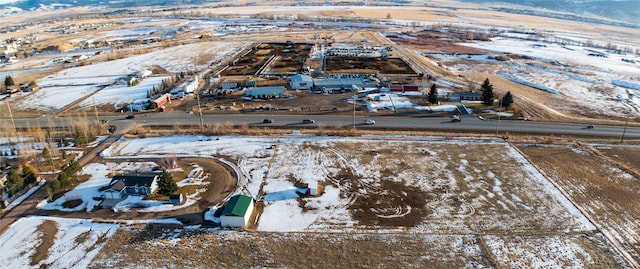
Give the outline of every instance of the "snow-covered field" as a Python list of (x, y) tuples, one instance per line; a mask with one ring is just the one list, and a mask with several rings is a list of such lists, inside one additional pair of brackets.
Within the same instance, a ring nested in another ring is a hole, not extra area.
[[(512, 268), (582, 268), (606, 259), (624, 264), (593, 225), (545, 178), (519, 153), (508, 144), (496, 139), (462, 138), (452, 140), (440, 137), (398, 136), (373, 136), (353, 138), (294, 135), (278, 137), (258, 137), (230, 136), (214, 137), (186, 135), (169, 137), (126, 139), (119, 141), (103, 153), (104, 158), (139, 157), (173, 154), (177, 156), (221, 156), (237, 165), (244, 179), (245, 188), (254, 198), (262, 188), (265, 207), (256, 228), (261, 231), (335, 233), (341, 234), (346, 231), (381, 234), (392, 239), (392, 234), (408, 232), (428, 241), (443, 239), (438, 235), (477, 234), (487, 247), (482, 247), (475, 238), (450, 237), (451, 242), (440, 242), (431, 251), (442, 256), (453, 248), (463, 248), (468, 256), (474, 257), (491, 253), (499, 264)], [(317, 197), (300, 196), (300, 183), (312, 185), (319, 182), (325, 187), (324, 193)]]
[[(97, 223), (87, 220), (44, 217), (26, 217), (20, 219), (13, 224), (8, 231), (0, 235), (0, 257), (5, 261), (0, 268), (39, 268), (43, 267), (54, 268), (86, 268), (92, 260), (105, 244), (108, 239), (117, 231), (119, 225), (115, 224)], [(49, 238), (43, 234), (44, 225), (56, 232)], [(44, 253), (38, 253), (38, 247), (49, 245), (49, 249), (44, 249)]]
[(108, 104), (113, 104), (115, 108), (133, 101), (133, 103), (148, 100), (147, 95), (153, 88), (161, 85), (163, 81), (170, 78), (166, 76), (154, 76), (141, 79), (139, 84), (134, 86), (129, 87), (125, 84), (114, 84), (99, 91), (90, 98), (86, 99), (79, 104), (80, 107), (89, 107), (94, 105), (98, 106)]
[[(510, 37), (498, 37), (489, 42), (466, 43), (466, 46), (502, 53), (509, 53), (527, 56), (534, 60), (512, 60), (502, 64), (498, 64), (497, 75), (514, 82), (562, 97), (579, 107), (583, 107), (602, 115), (609, 115), (621, 117), (636, 116), (640, 115), (640, 96), (637, 91), (640, 87), (640, 63), (624, 62), (622, 59), (638, 60), (638, 56), (627, 54), (618, 54), (602, 49), (593, 49), (585, 47), (524, 40)], [(458, 71), (481, 71), (483, 64), (478, 65), (453, 65), (452, 69)], [(569, 108), (561, 104), (545, 103), (549, 107), (562, 111)], [(471, 58), (480, 62), (496, 64), (494, 60), (488, 61), (479, 57)]]
[[(258, 225), (260, 231), (335, 231), (349, 229), (396, 229), (400, 226), (407, 226), (414, 232), (436, 233), (444, 231), (472, 232), (550, 229), (560, 231), (589, 231), (595, 229), (584, 216), (519, 154), (507, 144), (499, 141), (450, 141), (417, 137), (390, 138), (386, 137), (356, 138), (314, 137), (287, 137), (275, 138), (253, 137), (220, 137), (216, 139), (200, 136), (177, 136), (164, 138), (125, 139), (114, 144), (103, 153), (103, 157), (139, 157), (172, 154), (179, 156), (228, 156), (236, 161), (246, 180), (246, 188), (255, 198), (264, 180), (263, 192), (276, 195), (265, 200), (266, 207)], [(295, 199), (296, 183), (314, 184), (319, 182), (325, 186), (325, 193), (318, 197)], [(372, 198), (389, 199), (384, 202), (378, 201), (376, 206), (362, 202)], [(406, 203), (402, 197), (426, 200), (417, 204)], [(397, 224), (403, 221), (410, 225)], [(270, 145), (278, 145), (273, 150)]]
[[(140, 84), (134, 87), (128, 87), (124, 90), (119, 85), (115, 85), (116, 80), (151, 68), (155, 65), (159, 66), (170, 72), (194, 71), (206, 68), (210, 62), (221, 61), (240, 49), (244, 47), (243, 43), (235, 42), (203, 42), (194, 44), (183, 45), (159, 50), (122, 59), (66, 69), (55, 74), (44, 78), (37, 82), (42, 88), (17, 102), (14, 106), (18, 109), (43, 109), (56, 111), (74, 102), (96, 93), (94, 98), (88, 98), (81, 102), (80, 106), (92, 106), (95, 99), (96, 104), (119, 104), (146, 97), (147, 91), (159, 83), (160, 77), (153, 77), (142, 80)], [(198, 59), (206, 56), (212, 58), (204, 59)], [(97, 91), (107, 86), (110, 87)]]

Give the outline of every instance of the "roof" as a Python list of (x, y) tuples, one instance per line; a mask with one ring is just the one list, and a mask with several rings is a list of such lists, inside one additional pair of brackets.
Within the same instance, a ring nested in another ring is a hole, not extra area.
[(120, 191), (125, 187), (150, 187), (159, 175), (155, 174), (148, 174), (144, 175), (118, 175), (113, 177), (108, 188)]
[(224, 208), (221, 215), (224, 216), (244, 216), (246, 213), (252, 201), (251, 197), (244, 195), (238, 195), (230, 198), (227, 204)]
[(119, 180), (112, 184), (111, 185), (111, 182), (108, 190), (122, 191), (126, 186), (123, 180)]
[(291, 79), (292, 82), (304, 81), (307, 82), (313, 82), (313, 80), (310, 76), (306, 75), (298, 74), (291, 77)]
[(455, 92), (451, 94), (455, 96), (455, 95), (463, 97), (481, 97), (482, 95), (482, 93), (478, 92)]

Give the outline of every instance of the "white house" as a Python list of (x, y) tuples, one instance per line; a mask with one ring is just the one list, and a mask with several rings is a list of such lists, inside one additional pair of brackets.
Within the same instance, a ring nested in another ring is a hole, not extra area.
[(291, 90), (310, 90), (313, 86), (313, 80), (310, 76), (298, 74), (291, 77), (290, 86)]
[(159, 174), (149, 174), (147, 175), (120, 175), (114, 176), (105, 191), (104, 195), (105, 199), (124, 199), (128, 195), (148, 195), (154, 193), (159, 188), (158, 185)]
[(224, 208), (221, 215), (221, 227), (228, 227), (241, 228), (247, 226), (252, 215), (254, 208), (254, 204), (253, 200), (250, 196), (242, 195), (237, 195), (232, 197), (231, 197), (227, 204)]

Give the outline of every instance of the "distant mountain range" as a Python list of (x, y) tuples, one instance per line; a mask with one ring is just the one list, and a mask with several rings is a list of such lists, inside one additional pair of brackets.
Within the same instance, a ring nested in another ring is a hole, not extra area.
[[(554, 11), (567, 12), (575, 14), (585, 18), (591, 15), (600, 16), (624, 22), (636, 26), (640, 26), (640, 0), (458, 0), (463, 2), (486, 3), (506, 3), (532, 7)], [(514, 8), (506, 11), (518, 13), (533, 13), (533, 10), (523, 9), (519, 10)]]
[[(640, 27), (640, 0), (513, 0), (457, 0), (462, 2), (485, 3), (504, 3), (515, 4), (511, 6), (494, 7), (494, 9), (511, 13), (532, 14), (554, 17), (560, 17), (557, 12), (568, 12), (576, 16), (562, 16), (563, 18), (602, 23), (601, 20), (593, 19), (593, 15), (600, 16), (624, 22), (624, 26)], [(122, 8), (140, 6), (166, 6), (205, 3), (227, 2), (233, 5), (233, 1), (209, 0), (119, 0), (115, 1), (111, 0), (0, 0), (0, 8), (6, 9), (23, 10), (50, 9), (78, 6), (100, 6), (114, 8)], [(348, 0), (336, 1), (328, 0), (323, 3), (330, 5), (353, 5), (390, 3), (395, 4), (405, 4), (413, 2), (430, 2), (430, 0), (391, 0), (379, 1), (357, 0)], [(291, 1), (298, 4), (305, 2)], [(269, 5), (269, 0), (264, 2)], [(254, 4), (262, 2), (258, 0)]]

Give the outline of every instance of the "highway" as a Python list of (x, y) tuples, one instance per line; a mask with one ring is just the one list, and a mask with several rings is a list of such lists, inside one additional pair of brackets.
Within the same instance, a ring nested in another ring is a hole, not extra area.
[[(508, 133), (527, 133), (554, 136), (554, 135), (571, 136), (620, 138), (625, 131), (624, 138), (635, 139), (640, 138), (640, 128), (630, 126), (624, 131), (625, 127), (618, 125), (597, 125), (593, 128), (587, 128), (587, 124), (527, 121), (519, 120), (483, 120), (470, 116), (463, 118), (461, 122), (451, 122), (450, 118), (421, 116), (417, 115), (412, 116), (373, 115), (356, 115), (356, 128), (369, 129), (376, 128), (427, 131), (473, 132), (495, 134), (496, 130), (501, 134)], [(299, 115), (284, 111), (282, 114), (276, 113), (267, 114), (263, 113), (227, 114), (205, 115), (203, 119), (204, 124), (225, 123), (232, 123), (236, 125), (245, 124), (252, 126), (268, 127), (309, 128), (320, 126), (332, 127), (336, 126), (351, 127), (353, 123), (353, 116), (348, 114), (333, 114)], [(100, 119), (109, 120), (109, 124), (117, 127), (120, 132), (127, 129), (135, 123), (146, 125), (200, 125), (199, 116), (179, 111), (138, 115), (133, 119), (126, 119), (122, 116), (101, 117)], [(42, 117), (30, 119), (15, 119), (17, 128), (31, 126), (47, 127), (51, 121), (55, 126), (64, 126), (79, 119), (71, 118), (52, 118)], [(365, 125), (361, 123), (365, 119), (375, 119), (375, 125)], [(316, 123), (308, 124), (302, 123), (302, 119), (313, 119)], [(268, 118), (274, 121), (269, 124), (263, 124), (262, 120)]]

